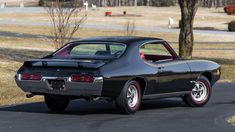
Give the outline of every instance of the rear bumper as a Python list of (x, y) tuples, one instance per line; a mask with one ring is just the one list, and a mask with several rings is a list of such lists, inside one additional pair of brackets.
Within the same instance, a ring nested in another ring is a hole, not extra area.
[[(69, 77), (47, 77), (49, 76), (41, 77), (43, 78), (39, 81), (25, 80), (21, 80), (20, 78), (21, 74), (16, 74), (15, 79), (16, 82), (19, 87), (25, 92), (34, 93), (47, 94), (51, 94), (69, 96), (101, 96), (103, 84), (103, 77), (95, 77), (93, 83), (81, 82), (71, 82)], [(48, 80), (64, 80), (65, 84), (65, 88), (62, 90), (53, 90), (53, 88), (51, 88)]]

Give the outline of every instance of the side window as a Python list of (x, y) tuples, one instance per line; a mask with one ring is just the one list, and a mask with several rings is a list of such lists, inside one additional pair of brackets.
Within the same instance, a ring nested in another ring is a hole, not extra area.
[(148, 61), (154, 62), (159, 61), (163, 61), (163, 60), (167, 61), (168, 60), (172, 60), (173, 58), (172, 56), (166, 47), (161, 43), (150, 43), (146, 44), (140, 47), (140, 54), (141, 58), (142, 58)]

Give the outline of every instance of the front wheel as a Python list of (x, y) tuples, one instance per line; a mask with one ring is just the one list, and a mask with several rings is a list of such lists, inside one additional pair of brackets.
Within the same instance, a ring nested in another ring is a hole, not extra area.
[(206, 77), (202, 76), (200, 76), (195, 83), (195, 85), (193, 89), (192, 89), (190, 94), (186, 95), (183, 97), (183, 101), (189, 106), (194, 107), (199, 107), (203, 106), (209, 101), (212, 91), (212, 89), (209, 81)]
[(69, 104), (70, 100), (69, 98), (60, 96), (50, 95), (46, 95), (44, 96), (45, 102), (47, 106), (51, 111), (60, 112), (65, 110)]
[(118, 98), (117, 96), (116, 103), (117, 107), (121, 109), (124, 113), (131, 114), (135, 113), (139, 109), (141, 102), (141, 88), (138, 82), (136, 81), (131, 81), (127, 83), (122, 90), (119, 96)]

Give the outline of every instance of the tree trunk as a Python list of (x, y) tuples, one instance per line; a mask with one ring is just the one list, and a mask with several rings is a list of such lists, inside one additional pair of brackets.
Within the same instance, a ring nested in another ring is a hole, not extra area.
[(193, 46), (194, 41), (193, 30), (193, 25), (194, 17), (197, 11), (199, 4), (199, 0), (179, 0), (179, 4), (181, 9), (181, 25), (182, 25), (180, 30), (179, 41), (179, 54), (181, 58), (186, 59), (190, 59), (192, 58)]
[(150, 0), (147, 0), (147, 6), (150, 6)]

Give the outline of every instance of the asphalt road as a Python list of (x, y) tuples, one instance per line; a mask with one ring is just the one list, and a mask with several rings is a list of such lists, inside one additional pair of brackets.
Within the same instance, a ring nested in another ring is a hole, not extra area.
[(146, 101), (142, 104), (141, 110), (134, 115), (125, 115), (121, 114), (115, 109), (114, 104), (103, 101), (99, 101), (90, 103), (82, 100), (73, 101), (65, 113), (51, 113), (43, 103), (33, 103), (10, 106), (6, 106), (0, 107), (0, 132), (74, 132), (92, 132), (96, 131), (101, 132), (141, 132), (145, 131), (162, 132), (175, 132), (179, 131), (192, 132), (235, 132), (235, 127), (227, 123), (227, 118), (235, 114), (235, 83), (227, 83), (225, 84), (216, 84), (213, 89), (213, 94), (209, 103), (205, 107), (199, 108), (191, 108), (184, 105), (180, 99), (170, 99)]

